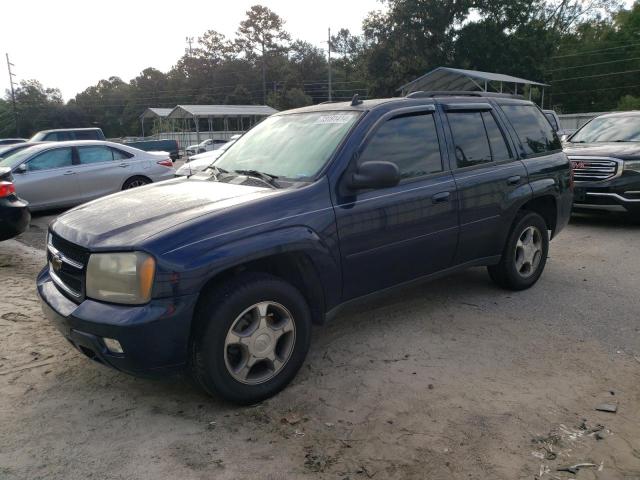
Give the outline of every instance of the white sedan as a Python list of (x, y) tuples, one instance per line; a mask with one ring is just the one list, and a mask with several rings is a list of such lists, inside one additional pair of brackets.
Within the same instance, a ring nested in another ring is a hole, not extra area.
[(0, 168), (11, 169), (17, 194), (29, 203), (30, 211), (54, 208), (71, 207), (115, 192), (173, 178), (175, 170), (167, 152), (147, 152), (118, 143), (103, 141), (65, 141), (63, 142), (48, 142), (32, 146), (0, 159)]
[(208, 167), (228, 149), (241, 135), (236, 135), (220, 148), (216, 150), (206, 152), (190, 157), (189, 161), (178, 168), (175, 174), (177, 176), (189, 176), (204, 170)]

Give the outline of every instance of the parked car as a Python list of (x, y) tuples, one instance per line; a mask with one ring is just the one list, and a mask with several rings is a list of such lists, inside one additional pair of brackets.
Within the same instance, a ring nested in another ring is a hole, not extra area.
[(632, 111), (607, 114), (594, 118), (571, 136), (565, 146), (565, 151), (571, 160), (575, 179), (574, 209), (579, 210), (592, 210), (625, 212), (640, 218), (640, 111)]
[(191, 145), (187, 147), (186, 152), (188, 156), (194, 155), (208, 151), (213, 151), (218, 149), (228, 142), (228, 140), (216, 139), (207, 139), (198, 144)]
[(9, 167), (13, 174), (15, 187), (18, 195), (28, 201), (31, 211), (53, 208), (69, 207), (122, 190), (172, 178), (174, 174), (172, 163), (166, 154), (146, 152), (112, 142), (94, 141), (75, 141), (73, 142), (47, 142), (27, 148), (0, 160), (0, 167)]
[(534, 103), (498, 95), (435, 96), (422, 92), (403, 98), (323, 104), (272, 115), (241, 137), (204, 175), (181, 178), (114, 195), (77, 208), (55, 219), (48, 230), (48, 264), (37, 277), (37, 288), (45, 313), (67, 339), (89, 358), (127, 373), (160, 375), (187, 369), (206, 391), (238, 403), (254, 403), (275, 394), (291, 381), (304, 361), (310, 342), (311, 326), (334, 316), (342, 305), (371, 298), (373, 294), (474, 266), (488, 265), (491, 278), (502, 287), (521, 291), (535, 284), (545, 268), (550, 237), (555, 237), (569, 221), (573, 197), (569, 162), (553, 129)]
[(0, 167), (0, 242), (14, 237), (22, 233), (28, 228), (31, 217), (27, 203), (17, 196), (10, 169), (5, 167)]
[(236, 138), (231, 139), (219, 149), (202, 153), (191, 157), (188, 162), (186, 162), (176, 170), (176, 176), (186, 176), (195, 174), (204, 170), (208, 167), (228, 149), (240, 136), (239, 134)]
[(3, 159), (19, 151), (30, 147), (38, 144), (43, 142), (23, 142), (25, 143), (20, 143), (4, 145), (0, 145), (0, 159)]
[(0, 145), (7, 145), (20, 143), (28, 141), (26, 140), (28, 139), (18, 138), (3, 138), (5, 139), (0, 139)]
[(124, 142), (125, 145), (142, 150), (152, 152), (167, 152), (170, 157), (173, 161), (177, 160), (180, 156), (179, 151), (179, 144), (177, 140), (147, 140), (143, 141), (134, 141)]
[(51, 141), (91, 140), (105, 140), (104, 134), (100, 128), (73, 128), (71, 129), (64, 129), (44, 130), (37, 133), (30, 139), (30, 142)]
[(553, 110), (543, 110), (543, 112), (560, 138), (563, 141), (569, 135), (575, 131), (575, 130), (566, 129), (562, 127), (561, 121), (557, 113)]

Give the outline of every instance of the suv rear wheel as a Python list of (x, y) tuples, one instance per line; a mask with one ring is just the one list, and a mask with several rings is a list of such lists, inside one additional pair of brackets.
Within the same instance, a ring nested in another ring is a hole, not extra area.
[(547, 259), (549, 244), (549, 237), (546, 223), (540, 215), (534, 212), (524, 212), (516, 220), (514, 226), (505, 246), (500, 263), (488, 267), (489, 274), (493, 281), (501, 287), (513, 290), (525, 290), (535, 284), (543, 272)]
[(252, 404), (275, 395), (292, 380), (303, 363), (309, 348), (311, 331), (311, 317), (308, 305), (300, 292), (287, 282), (270, 275), (249, 273), (240, 275), (221, 287), (205, 293), (206, 298), (199, 306), (196, 316), (196, 327), (192, 345), (192, 374), (205, 391), (239, 404)]

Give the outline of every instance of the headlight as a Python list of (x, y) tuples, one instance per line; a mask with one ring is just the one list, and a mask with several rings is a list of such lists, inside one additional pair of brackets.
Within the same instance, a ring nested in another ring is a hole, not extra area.
[(640, 173), (640, 160), (633, 160), (631, 161), (625, 161), (624, 164), (624, 170), (633, 171)]
[(105, 253), (91, 254), (87, 267), (86, 284), (86, 296), (92, 299), (124, 304), (144, 304), (150, 300), (155, 271), (155, 259), (144, 252), (124, 252), (122, 253)]

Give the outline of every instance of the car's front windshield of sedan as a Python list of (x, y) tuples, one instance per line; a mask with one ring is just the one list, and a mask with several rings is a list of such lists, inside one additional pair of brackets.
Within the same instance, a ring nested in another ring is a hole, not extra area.
[(33, 147), (29, 147), (16, 151), (10, 153), (5, 156), (0, 156), (0, 167), (10, 167), (12, 168), (21, 162), (28, 157), (34, 152)]
[(571, 143), (590, 143), (613, 142), (640, 142), (640, 115), (624, 115), (626, 116), (608, 117), (606, 116), (593, 119), (569, 139)]
[(241, 171), (255, 171), (285, 179), (305, 181), (312, 178), (321, 170), (359, 116), (360, 112), (346, 111), (326, 111), (322, 112), (299, 113), (271, 116), (241, 137), (213, 165), (228, 172)]

